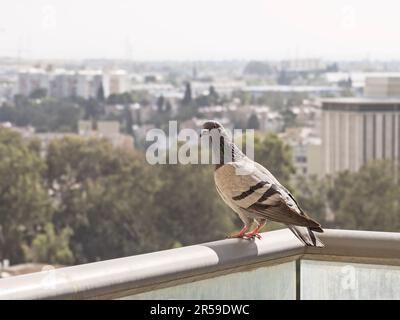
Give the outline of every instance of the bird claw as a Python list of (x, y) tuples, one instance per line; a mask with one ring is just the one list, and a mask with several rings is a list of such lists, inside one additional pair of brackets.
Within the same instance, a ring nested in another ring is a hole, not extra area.
[(237, 234), (229, 235), (224, 238), (229, 239), (240, 239), (251, 240), (255, 240), (255, 238), (259, 239), (260, 240), (262, 239), (261, 235), (258, 233), (253, 234), (249, 233), (250, 234)]
[(229, 235), (224, 238), (229, 239), (236, 239), (234, 238), (241, 239), (245, 237), (244, 233), (243, 235), (237, 234), (233, 234), (235, 235)]
[(254, 233), (256, 234), (246, 234), (245, 233), (244, 238), (250, 240), (254, 240), (256, 238), (260, 240), (262, 239), (261, 235), (258, 233)]

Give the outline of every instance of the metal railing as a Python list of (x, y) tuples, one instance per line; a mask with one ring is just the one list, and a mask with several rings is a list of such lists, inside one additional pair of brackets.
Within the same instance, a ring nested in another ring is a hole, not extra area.
[(288, 262), (307, 260), (340, 261), (396, 266), (400, 264), (400, 233), (338, 230), (326, 230), (320, 237), (325, 244), (325, 248), (305, 247), (288, 229), (262, 233), (263, 239), (254, 241), (231, 239), (128, 257), (68, 267), (8, 278), (0, 280), (0, 299), (106, 299), (119, 298), (200, 281), (237, 273), (246, 272), (267, 266), (278, 265)]

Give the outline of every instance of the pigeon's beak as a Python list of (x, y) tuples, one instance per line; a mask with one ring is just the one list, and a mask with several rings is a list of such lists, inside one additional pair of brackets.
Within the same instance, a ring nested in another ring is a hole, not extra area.
[(208, 135), (209, 131), (210, 130), (205, 129), (201, 129), (200, 133), (199, 137), (200, 135), (200, 139), (203, 135), (204, 136)]

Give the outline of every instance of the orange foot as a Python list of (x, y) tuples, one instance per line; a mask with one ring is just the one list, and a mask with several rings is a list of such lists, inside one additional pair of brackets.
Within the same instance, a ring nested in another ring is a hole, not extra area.
[(262, 237), (259, 233), (255, 233), (251, 232), (251, 233), (244, 234), (244, 236), (243, 237), (250, 240), (251, 239), (256, 239), (254, 238), (261, 239), (262, 239)]
[(241, 230), (237, 233), (230, 235), (229, 235), (225, 238), (244, 238), (245, 236), (245, 234), (248, 229), (248, 227), (244, 226), (246, 227), (241, 228), (243, 229)]
[(265, 224), (265, 222), (261, 223), (254, 229), (254, 230), (250, 232), (245, 234), (244, 237), (248, 239), (256, 239), (254, 238), (260, 239), (262, 238), (259, 232)]

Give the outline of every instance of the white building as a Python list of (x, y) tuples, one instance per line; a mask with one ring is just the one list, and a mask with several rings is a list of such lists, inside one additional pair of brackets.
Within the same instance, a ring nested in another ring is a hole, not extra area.
[(204, 94), (208, 95), (210, 87), (212, 86), (220, 96), (231, 96), (234, 91), (242, 90), (247, 84), (243, 81), (230, 81), (228, 80), (224, 81), (220, 80), (222, 81), (204, 82), (196, 81), (192, 81), (191, 84), (192, 94), (196, 97)]
[(19, 72), (18, 79), (17, 93), (28, 96), (34, 91), (38, 89), (43, 89), (47, 90), (48, 95), (60, 98), (78, 96), (86, 99), (96, 97), (101, 86), (103, 87), (105, 98), (111, 94), (119, 94), (130, 90), (128, 76), (126, 72), (122, 70), (103, 72), (100, 70), (82, 70), (76, 71), (61, 69), (57, 69), (53, 71), (48, 71), (41, 69), (30, 69)]
[(29, 96), (33, 92), (38, 89), (46, 89), (49, 93), (50, 85), (50, 78), (48, 73), (42, 69), (32, 68), (27, 70), (21, 71), (18, 76), (17, 89), (18, 94)]
[(13, 96), (15, 92), (15, 84), (13, 81), (5, 80), (0, 79), (0, 104), (4, 101), (12, 99)]
[(320, 124), (321, 114), (321, 104), (317, 101), (304, 99), (301, 105), (291, 107), (291, 111), (295, 114), (296, 118), (296, 122), (299, 126), (306, 127), (311, 127), (315, 128), (317, 132)]
[(108, 90), (107, 95), (114, 94), (124, 93), (125, 92), (130, 91), (130, 85), (128, 75), (126, 71), (124, 70), (113, 70), (115, 71), (108, 72), (106, 75), (108, 83)]
[(98, 70), (81, 70), (75, 74), (74, 78), (76, 79), (76, 95), (87, 99), (96, 97), (98, 93), (101, 86), (103, 86), (105, 96), (108, 96), (109, 88), (109, 84), (107, 80), (107, 77), (103, 75), (102, 71)]
[(98, 138), (106, 138), (115, 146), (121, 147), (129, 149), (133, 149), (134, 145), (134, 140), (132, 136), (120, 133), (120, 125), (118, 121), (97, 121), (97, 128), (93, 129), (92, 125), (93, 125), (92, 121), (82, 121), (82, 120), (78, 122), (78, 135), (84, 137), (89, 138), (93, 137)]
[(65, 97), (76, 96), (77, 92), (77, 82), (75, 77), (75, 73), (72, 71), (61, 70), (57, 70), (53, 73), (48, 75), (50, 79), (49, 82), (48, 95), (55, 97)]
[(257, 115), (258, 121), (259, 119), (260, 126), (259, 130), (263, 132), (269, 132), (276, 133), (281, 131), (283, 127), (284, 123), (284, 121), (280, 113), (276, 111), (272, 111), (268, 106), (253, 106), (252, 108), (252, 112)]
[(321, 140), (313, 128), (305, 127), (300, 127), (296, 128), (289, 128), (279, 136), (292, 148), (293, 162), (296, 171), (296, 175), (313, 175), (320, 176), (322, 175), (321, 158)]
[(324, 86), (302, 85), (259, 85), (255, 86), (246, 86), (242, 91), (250, 94), (252, 98), (256, 99), (261, 97), (267, 94), (274, 94), (278, 93), (284, 95), (302, 94), (306, 94), (317, 97), (323, 96), (330, 95), (336, 96), (340, 94), (343, 89), (336, 86)]
[(293, 72), (298, 72), (319, 71), (326, 69), (326, 65), (322, 60), (314, 58), (310, 58), (308, 59), (299, 59), (285, 60), (281, 61), (280, 65), (281, 69), (286, 71)]

